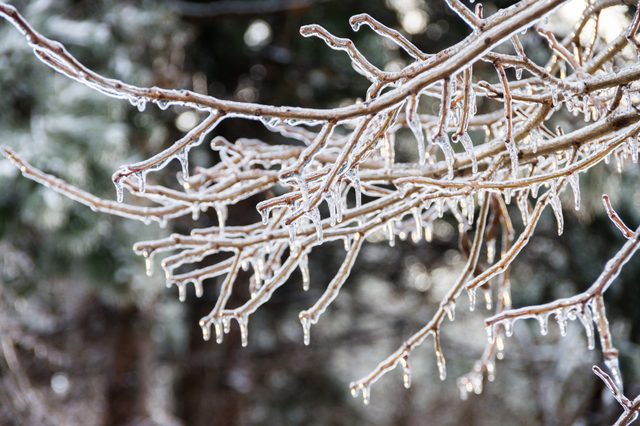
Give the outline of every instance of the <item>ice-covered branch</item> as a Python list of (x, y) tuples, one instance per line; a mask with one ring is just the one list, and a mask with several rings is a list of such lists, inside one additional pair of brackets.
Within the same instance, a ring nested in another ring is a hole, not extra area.
[[(354, 68), (371, 82), (363, 101), (323, 109), (229, 101), (191, 91), (136, 86), (95, 73), (76, 59), (65, 47), (39, 33), (14, 8), (0, 1), (0, 15), (20, 31), (37, 58), (50, 68), (103, 95), (128, 101), (142, 113), (149, 102), (163, 109), (178, 107), (196, 112), (201, 121), (179, 139), (145, 160), (121, 166), (112, 175), (120, 202), (128, 191), (127, 204), (103, 199), (35, 168), (8, 147), (1, 152), (27, 177), (94, 210), (164, 226), (169, 220), (190, 215), (194, 221), (191, 231), (135, 244), (134, 251), (144, 259), (149, 275), (158, 256), (168, 285), (177, 285), (180, 300), (187, 300), (186, 286), (194, 285), (196, 298), (211, 290), (204, 284), (223, 276), (216, 304), (200, 323), (205, 339), (215, 332), (217, 342), (230, 332), (231, 321), (239, 323), (243, 345), (248, 343), (249, 318), (300, 270), (303, 291), (314, 278), (308, 267), (314, 248), (334, 240), (345, 243), (344, 263), (316, 303), (300, 313), (305, 343), (309, 343), (309, 330), (344, 288), (357, 257), (370, 240), (386, 239), (393, 247), (396, 237), (432, 241), (434, 223), (444, 217), (457, 224), (466, 264), (427, 324), (351, 388), (368, 402), (371, 385), (392, 368), (402, 367), (407, 388), (411, 384), (410, 353), (432, 335), (440, 376), (446, 375), (441, 330), (445, 317), (454, 319), (455, 303), (466, 289), (474, 307), (477, 290), (484, 292), (485, 302), (494, 314), (486, 323), (492, 338), (471, 372), (459, 380), (461, 392), (480, 391), (485, 375), (491, 381), (504, 334), (510, 335), (515, 319), (536, 317), (546, 332), (548, 315), (555, 315), (562, 331), (568, 319), (581, 319), (592, 347), (596, 329), (614, 384), (621, 381), (602, 295), (639, 246), (639, 231), (630, 231), (604, 198), (607, 213), (628, 240), (587, 292), (543, 305), (511, 309), (510, 268), (533, 237), (544, 210), (550, 206), (561, 234), (565, 223), (560, 195), (568, 187), (574, 193), (574, 209), (581, 208), (579, 176), (614, 158), (620, 171), (628, 159), (637, 163), (640, 114), (636, 105), (640, 66), (622, 52), (629, 43), (637, 47), (638, 11), (627, 31), (606, 43), (597, 28), (585, 47), (580, 42), (585, 26), (607, 8), (627, 3), (622, 0), (601, 0), (587, 3), (573, 32), (563, 39), (538, 24), (566, 0), (523, 0), (486, 18), (479, 4), (474, 13), (458, 0), (444, 1), (473, 31), (460, 42), (434, 54), (426, 54), (401, 33), (365, 14), (354, 15), (349, 22), (355, 32), (365, 25), (406, 52), (412, 61), (400, 71), (387, 71), (371, 62), (348, 38), (336, 37), (318, 24), (303, 26), (301, 35), (321, 38), (330, 48), (346, 52)], [(215, 134), (218, 123), (228, 118), (260, 121), (267, 132), (278, 134), (277, 143), (244, 138), (230, 141)], [(534, 25), (539, 31), (530, 37), (551, 47), (548, 60), (542, 65), (528, 57), (519, 34)], [(254, 195), (263, 198), (254, 205), (263, 220), (240, 224), (234, 215), (238, 202), (252, 202)], [(219, 159), (212, 164), (189, 167), (189, 151), (208, 146)], [(165, 166), (176, 158), (183, 168), (179, 178), (145, 182), (150, 173), (167, 173)], [(498, 82), (479, 81), (484, 62), (496, 68)], [(249, 296), (236, 306), (227, 306), (240, 285), (248, 285)], [(199, 227), (199, 215), (212, 209), (215, 226)], [(400, 144), (415, 144), (415, 155), (395, 156)], [(585, 120), (567, 120), (567, 114), (581, 115)], [(247, 271), (251, 277), (246, 284), (239, 271)], [(467, 238), (468, 229), (476, 229), (472, 242)], [(576, 72), (566, 75), (567, 65)]]

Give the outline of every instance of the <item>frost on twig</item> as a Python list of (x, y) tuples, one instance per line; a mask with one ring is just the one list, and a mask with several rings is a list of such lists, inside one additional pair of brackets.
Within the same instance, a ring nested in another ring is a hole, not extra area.
[[(491, 381), (514, 322), (524, 318), (536, 318), (544, 335), (552, 316), (564, 334), (568, 320), (579, 320), (584, 326), (590, 348), (595, 346), (596, 332), (612, 379), (605, 380), (622, 402), (620, 371), (602, 296), (640, 244), (640, 233), (624, 225), (605, 196), (606, 212), (628, 240), (589, 289), (581, 294), (542, 305), (513, 309), (511, 303), (510, 267), (532, 238), (545, 209), (553, 212), (560, 235), (565, 227), (561, 195), (568, 187), (573, 194), (573, 208), (581, 209), (579, 175), (613, 158), (621, 170), (627, 158), (637, 163), (640, 114), (631, 101), (637, 95), (640, 65), (620, 53), (631, 42), (637, 49), (638, 12), (628, 30), (609, 43), (602, 43), (596, 30), (587, 46), (581, 43), (583, 28), (605, 8), (627, 3), (621, 0), (589, 2), (572, 34), (561, 40), (541, 22), (566, 0), (523, 0), (486, 18), (479, 4), (473, 12), (458, 0), (444, 1), (471, 28), (467, 38), (436, 54), (426, 54), (401, 33), (362, 13), (349, 19), (354, 32), (366, 26), (401, 49), (411, 62), (398, 71), (385, 71), (368, 60), (349, 37), (337, 37), (316, 23), (302, 27), (302, 36), (320, 38), (329, 48), (346, 52), (354, 69), (371, 83), (362, 102), (325, 109), (265, 105), (224, 100), (190, 91), (136, 86), (92, 72), (60, 44), (39, 33), (11, 6), (0, 2), (0, 15), (22, 33), (37, 58), (50, 68), (106, 96), (128, 101), (141, 112), (150, 104), (162, 109), (178, 107), (192, 110), (201, 117), (199, 123), (171, 145), (146, 159), (122, 166), (113, 173), (117, 201), (102, 199), (33, 167), (15, 151), (4, 146), (0, 152), (27, 177), (97, 211), (163, 226), (174, 219), (191, 216), (195, 223), (190, 232), (137, 243), (133, 251), (144, 258), (147, 274), (152, 274), (157, 256), (168, 286), (178, 287), (180, 300), (186, 300), (187, 286), (194, 286), (196, 297), (201, 297), (216, 277), (223, 277), (217, 302), (200, 322), (204, 338), (221, 342), (234, 321), (240, 326), (243, 346), (249, 343), (249, 319), (293, 274), (301, 274), (303, 291), (314, 281), (307, 261), (314, 248), (334, 240), (345, 245), (343, 264), (315, 304), (299, 314), (305, 343), (310, 343), (310, 326), (317, 323), (346, 284), (362, 247), (370, 240), (385, 239), (394, 246), (396, 237), (411, 234), (413, 242), (432, 241), (434, 222), (445, 216), (457, 223), (466, 264), (430, 319), (366, 376), (352, 383), (352, 392), (369, 401), (373, 384), (390, 370), (401, 367), (406, 388), (411, 385), (410, 353), (428, 338), (433, 338), (436, 363), (442, 380), (446, 377), (446, 342), (441, 339), (446, 317), (453, 322), (458, 298), (466, 292), (473, 310), (479, 291), (492, 314), (486, 321), (490, 341), (471, 371), (457, 380), (462, 396), (481, 392), (485, 378)], [(253, 120), (288, 140), (280, 145), (252, 139), (227, 140), (215, 134), (217, 126), (228, 118)], [(238, 203), (259, 194), (265, 198), (255, 206), (262, 220), (240, 226), (230, 220)], [(527, 35), (550, 49), (548, 61), (540, 66), (527, 56), (519, 35), (532, 26), (538, 30)], [(173, 186), (147, 183), (149, 173), (160, 173), (175, 158), (183, 170)], [(207, 166), (191, 167), (189, 161), (190, 150), (205, 149), (205, 141), (221, 160)], [(236, 307), (227, 304), (241, 282), (238, 277), (242, 270), (250, 273), (249, 297)], [(484, 62), (497, 71), (498, 83), (483, 82), (475, 75)], [(569, 129), (554, 128), (556, 114), (582, 115)], [(395, 154), (398, 144), (414, 144), (416, 156), (402, 161)], [(199, 227), (197, 219), (203, 211), (215, 211), (216, 226)], [(437, 103), (436, 115), (425, 113), (425, 105)], [(632, 406), (622, 404), (626, 414), (638, 413)], [(403, 129), (408, 129), (412, 137), (404, 137)]]

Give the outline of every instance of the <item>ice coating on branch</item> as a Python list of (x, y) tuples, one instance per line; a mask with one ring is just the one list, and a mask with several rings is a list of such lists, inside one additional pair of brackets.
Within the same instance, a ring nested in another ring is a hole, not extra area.
[(617, 357), (613, 358), (605, 359), (604, 362), (607, 368), (610, 372), (615, 384), (621, 389), (623, 388), (623, 383), (619, 365), (619, 361)]
[(511, 169), (513, 179), (517, 178), (519, 165), (518, 154), (518, 150), (515, 141), (512, 139), (505, 141), (505, 145), (510, 157), (511, 165)]
[[(474, 228), (474, 196), (490, 190), (502, 210), (502, 196), (507, 204), (514, 195), (524, 224), (532, 231), (546, 203), (550, 202), (562, 233), (562, 210), (556, 191), (564, 178), (574, 193), (576, 209), (580, 206), (578, 174), (593, 165), (585, 162), (589, 154), (597, 163), (606, 149), (620, 170), (628, 154), (637, 162), (638, 152), (631, 89), (635, 80), (626, 77), (635, 65), (622, 63), (623, 56), (613, 56), (591, 74), (587, 63), (602, 53), (599, 39), (580, 60), (584, 59), (584, 78), (564, 77), (565, 61), (555, 52), (561, 71), (534, 71), (534, 64), (528, 63), (529, 78), (521, 83), (507, 82), (513, 96), (513, 110), (508, 112), (507, 126), (490, 111), (476, 117), (475, 86), (460, 87), (470, 81), (468, 70), (480, 61), (509, 61), (509, 57), (491, 51), (500, 40), (488, 38), (487, 31), (496, 28), (506, 37), (537, 22), (519, 22), (523, 12), (515, 8), (497, 12), (494, 17), (478, 18), (487, 27), (475, 25), (474, 34), (463, 43), (432, 56), (422, 53), (398, 33), (362, 15), (352, 23), (355, 30), (365, 22), (380, 35), (392, 41), (418, 60), (399, 71), (383, 72), (367, 61), (350, 40), (337, 38), (320, 26), (303, 27), (304, 36), (317, 36), (333, 49), (347, 51), (355, 69), (373, 82), (365, 100), (330, 109), (295, 108), (226, 101), (187, 91), (135, 87), (85, 70), (58, 43), (47, 44), (33, 32), (21, 29), (42, 62), (93, 89), (129, 102), (142, 112), (150, 101), (162, 109), (175, 105), (211, 114), (184, 137), (152, 158), (120, 168), (114, 176), (118, 201), (122, 202), (124, 186), (144, 202), (139, 205), (120, 205), (95, 198), (17, 162), (22, 173), (96, 210), (142, 221), (162, 223), (191, 214), (195, 221), (204, 210), (214, 206), (220, 225), (206, 229), (195, 229), (187, 235), (173, 234), (157, 243), (158, 250), (172, 253), (162, 261), (168, 284), (177, 286), (180, 299), (185, 300), (188, 283), (194, 283), (196, 296), (202, 296), (202, 280), (229, 274), (229, 284), (221, 295), (222, 300), (236, 290), (230, 259), (207, 266), (197, 265), (207, 256), (243, 251), (242, 268), (253, 267), (249, 301), (233, 309), (217, 308), (201, 323), (204, 339), (209, 339), (212, 324), (220, 343), (235, 319), (239, 324), (243, 346), (248, 342), (247, 324), (249, 316), (299, 267), (304, 289), (310, 284), (307, 255), (313, 246), (328, 241), (343, 240), (347, 252), (357, 249), (360, 232), (366, 237), (387, 231), (392, 246), (396, 237), (431, 240), (434, 210), (442, 217), (444, 206), (454, 216), (461, 234)], [(221, 159), (213, 165), (189, 168), (188, 153), (213, 129), (223, 114), (240, 119), (259, 120), (271, 131), (290, 139), (292, 144), (241, 138), (235, 141), (218, 141), (214, 147)], [(548, 315), (554, 315), (563, 334), (568, 321), (580, 320), (584, 327), (589, 348), (595, 346), (593, 311), (585, 305), (528, 315), (541, 321), (541, 332), (546, 333)], [(263, 222), (225, 226), (227, 207), (257, 195), (268, 198), (260, 207)], [(418, 143), (419, 161), (421, 168), (399, 156), (396, 164), (394, 141), (397, 129), (409, 127)], [(589, 126), (572, 122), (554, 132), (546, 127), (559, 121), (547, 110), (548, 98), (574, 112), (583, 112)], [(175, 186), (147, 185), (145, 177), (175, 159), (181, 163), (182, 173)], [(440, 83), (444, 84), (440, 115), (418, 116), (418, 93), (436, 98)], [(482, 392), (482, 364), (460, 382), (461, 392)], [(408, 344), (389, 365), (402, 367), (405, 387), (411, 383)], [(477, 246), (476, 255), (486, 247), (488, 260), (493, 263), (496, 256), (496, 236), (485, 233)], [(474, 175), (470, 176), (467, 158), (457, 164), (447, 131), (459, 136)], [(504, 274), (517, 254), (504, 244), (494, 270)], [(301, 317), (307, 345), (309, 341), (309, 327), (326, 308), (324, 302)], [(370, 386), (385, 372), (373, 374), (352, 389), (368, 403)], [(500, 359), (503, 350), (502, 328), (487, 327)], [(433, 184), (437, 189), (415, 185), (393, 186), (393, 180), (419, 178)], [(453, 320), (456, 295), (448, 297), (438, 316)], [(439, 374), (444, 378), (444, 359), (436, 328), (429, 331), (435, 338)], [(531, 210), (527, 199), (529, 192), (536, 199), (540, 187), (556, 186), (547, 199), (534, 200)], [(151, 274), (156, 246), (136, 252), (145, 256), (145, 269)], [(458, 60), (468, 43), (485, 44), (460, 65)], [(424, 129), (436, 126), (442, 138), (426, 145)], [(447, 169), (446, 180), (436, 159), (434, 145), (443, 150)], [(468, 132), (487, 129), (485, 142), (478, 139), (476, 153)], [(517, 146), (510, 134), (513, 129), (520, 140), (529, 128), (529, 146)], [(494, 306), (490, 287), (480, 286), (488, 310)], [(326, 202), (330, 211), (323, 230), (319, 207)], [(509, 291), (496, 289), (507, 310), (511, 305)], [(510, 336), (516, 318), (498, 322)], [(531, 2), (527, 11), (545, 15), (540, 2)], [(497, 103), (506, 103), (506, 88), (501, 96), (482, 92)], [(345, 203), (351, 185), (355, 194), (355, 210)], [(435, 209), (416, 202), (422, 196), (434, 199)], [(531, 235), (525, 228), (517, 243), (524, 246)], [(609, 351), (606, 355), (614, 375), (620, 376)], [(468, 22), (476, 19), (447, 2)], [(522, 78), (522, 61), (515, 62), (516, 79)], [(621, 89), (625, 94), (619, 109), (614, 98)], [(489, 381), (493, 375), (493, 360), (485, 364)], [(193, 265), (193, 270), (175, 275), (176, 269)], [(482, 173), (478, 175), (477, 153), (482, 162)], [(430, 84), (422, 76), (429, 75), (438, 76)], [(330, 290), (321, 302), (336, 297)], [(361, 208), (362, 192), (369, 203)], [(475, 286), (469, 294), (475, 306)], [(336, 127), (336, 133), (319, 131)], [(518, 160), (523, 164), (518, 178)]]
[[(446, 359), (438, 342), (435, 349), (436, 361), (436, 362), (440, 380), (443, 381), (446, 379)], [(435, 338), (438, 339), (438, 337)]]

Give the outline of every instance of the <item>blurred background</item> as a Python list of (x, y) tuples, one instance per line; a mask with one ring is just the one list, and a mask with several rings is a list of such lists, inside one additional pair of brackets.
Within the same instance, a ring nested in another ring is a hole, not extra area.
[[(602, 360), (598, 350), (588, 352), (582, 325), (571, 322), (563, 339), (553, 323), (548, 336), (540, 336), (537, 323), (519, 322), (497, 365), (495, 382), (485, 384), (484, 392), (461, 401), (456, 383), (482, 353), (486, 339), (483, 307), (471, 313), (462, 299), (454, 323), (445, 322), (442, 341), (447, 361), (447, 380), (439, 381), (430, 340), (412, 356), (414, 375), (411, 390), (404, 390), (400, 370), (388, 374), (374, 386), (369, 407), (349, 395), (348, 384), (371, 370), (429, 318), (465, 262), (457, 250), (457, 227), (449, 216), (436, 223), (434, 243), (398, 241), (393, 249), (385, 242), (367, 244), (340, 296), (312, 331), (311, 346), (304, 347), (297, 313), (314, 303), (343, 260), (341, 244), (323, 246), (310, 256), (311, 290), (304, 294), (298, 273), (250, 320), (249, 347), (241, 348), (237, 328), (221, 345), (203, 341), (197, 321), (215, 305), (216, 282), (207, 283), (204, 297), (178, 302), (176, 288), (166, 289), (161, 272), (147, 278), (143, 260), (131, 252), (133, 242), (190, 230), (192, 219), (179, 220), (165, 228), (96, 214), (22, 177), (6, 160), (0, 160), (0, 425), (461, 425), (600, 425), (612, 423), (621, 411), (589, 368)], [(426, 53), (436, 52), (466, 37), (469, 29), (438, 0), (249, 0), (197, 2), (178, 1), (24, 0), (15, 4), (37, 30), (65, 44), (74, 56), (97, 72), (140, 85), (190, 89), (227, 99), (276, 104), (328, 107), (351, 102), (364, 95), (368, 83), (352, 70), (345, 55), (298, 35), (299, 26), (317, 22), (338, 36), (350, 36), (373, 63), (390, 70), (406, 65), (406, 57), (366, 29), (352, 34), (347, 19), (362, 11), (403, 32)], [(107, 98), (48, 69), (34, 57), (25, 40), (8, 23), (0, 21), (0, 139), (38, 167), (104, 197), (116, 198), (110, 177), (118, 165), (151, 156), (194, 125), (195, 113), (178, 109), (163, 111), (151, 105), (143, 113), (127, 102)], [(603, 213), (599, 196), (606, 191), (621, 215), (633, 228), (640, 222), (637, 168), (630, 166), (620, 175), (610, 166), (599, 166), (581, 179), (583, 208), (575, 213), (570, 197), (565, 200), (565, 233), (558, 239), (552, 213), (547, 211), (532, 241), (516, 262), (511, 275), (515, 307), (548, 301), (585, 290), (624, 241)], [(637, 287), (640, 259), (634, 259), (606, 296), (615, 346), (619, 348), (628, 396), (640, 394), (640, 292)], [(227, 120), (217, 131), (231, 140), (241, 137), (270, 138), (269, 132), (254, 122)], [(608, 10), (602, 19), (603, 37), (615, 37), (630, 20), (624, 8)], [(584, 2), (574, 0), (551, 21), (555, 31), (566, 35)], [(229, 224), (241, 224), (256, 221), (255, 197), (230, 210)], [(545, 62), (549, 52), (531, 31), (522, 40), (536, 62)], [(204, 144), (190, 154), (193, 165), (209, 165), (213, 158)], [(513, 2), (485, 2), (486, 16)], [(489, 68), (475, 72), (476, 78), (496, 81)], [(215, 213), (199, 218), (199, 227), (215, 222)], [(569, 117), (558, 124), (570, 130), (575, 125)], [(166, 185), (176, 181), (168, 172)]]

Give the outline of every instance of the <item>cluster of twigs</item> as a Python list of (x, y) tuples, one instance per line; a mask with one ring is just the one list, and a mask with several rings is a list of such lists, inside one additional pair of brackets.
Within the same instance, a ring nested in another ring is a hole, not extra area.
[[(353, 16), (349, 22), (355, 32), (366, 26), (404, 51), (412, 61), (400, 71), (385, 71), (370, 62), (349, 39), (336, 37), (318, 24), (301, 27), (303, 37), (318, 37), (333, 49), (346, 52), (355, 70), (371, 82), (364, 100), (348, 106), (325, 109), (274, 106), (222, 100), (186, 90), (138, 87), (105, 77), (86, 68), (61, 45), (36, 32), (13, 7), (0, 3), (0, 14), (23, 33), (37, 57), (51, 68), (105, 95), (128, 100), (142, 111), (149, 102), (162, 109), (170, 107), (190, 108), (202, 114), (202, 120), (183, 137), (149, 159), (120, 167), (113, 175), (118, 202), (101, 199), (34, 168), (9, 148), (1, 150), (24, 175), (98, 211), (162, 225), (173, 219), (215, 208), (219, 225), (136, 244), (133, 250), (146, 259), (149, 274), (156, 255), (167, 254), (161, 262), (168, 285), (177, 285), (182, 299), (189, 284), (202, 296), (203, 282), (224, 275), (217, 303), (200, 322), (205, 340), (213, 333), (220, 343), (234, 319), (240, 326), (243, 346), (247, 343), (248, 320), (298, 268), (302, 274), (304, 291), (309, 288), (308, 254), (326, 241), (344, 241), (345, 261), (318, 301), (299, 315), (308, 345), (311, 325), (317, 323), (344, 284), (363, 244), (371, 235), (383, 233), (392, 245), (396, 237), (431, 240), (432, 223), (448, 213), (458, 221), (467, 263), (429, 321), (368, 375), (351, 385), (354, 396), (361, 392), (367, 404), (371, 385), (387, 372), (401, 365), (406, 387), (410, 386), (410, 354), (429, 337), (433, 338), (438, 368), (443, 379), (447, 371), (440, 336), (445, 317), (453, 321), (456, 302), (466, 289), (473, 310), (478, 288), (484, 291), (486, 302), (496, 313), (485, 321), (490, 338), (484, 354), (471, 372), (458, 380), (462, 394), (481, 391), (484, 378), (493, 378), (495, 356), (518, 319), (537, 317), (545, 334), (549, 315), (555, 316), (563, 334), (568, 320), (581, 320), (592, 348), (596, 329), (612, 379), (605, 380), (622, 402), (627, 417), (634, 417), (640, 404), (620, 396), (621, 379), (602, 296), (640, 244), (640, 230), (629, 231), (607, 203), (607, 211), (628, 240), (592, 286), (582, 294), (543, 305), (512, 310), (509, 268), (534, 232), (544, 209), (549, 205), (556, 216), (559, 235), (564, 230), (560, 195), (568, 186), (573, 192), (576, 210), (580, 208), (579, 176), (595, 165), (613, 159), (621, 168), (628, 157), (637, 163), (640, 114), (635, 107), (640, 69), (636, 56), (639, 15), (637, 10), (629, 30), (605, 44), (597, 31), (601, 10), (625, 3), (621, 0), (591, 0), (571, 34), (559, 41), (543, 22), (564, 0), (525, 0), (485, 18), (480, 3), (473, 12), (458, 0), (444, 0), (472, 30), (464, 40), (436, 54), (425, 54), (398, 32), (365, 14)], [(221, 160), (208, 168), (188, 166), (188, 151), (205, 142), (220, 122), (230, 117), (261, 121), (267, 129), (299, 143), (280, 145), (249, 139), (230, 141), (212, 136), (210, 146)], [(243, 226), (225, 226), (227, 207), (256, 194), (268, 194), (256, 207), (263, 221)], [(547, 63), (539, 66), (527, 56), (519, 35), (531, 28), (551, 53)], [(176, 189), (147, 183), (148, 174), (160, 172), (175, 158), (183, 165)], [(227, 305), (240, 270), (251, 270), (250, 298), (236, 308)], [(571, 129), (549, 128), (556, 114), (582, 115), (585, 124)], [(395, 159), (396, 144), (415, 144), (417, 157), (409, 163)], [(496, 69), (497, 83), (474, 80), (473, 68), (487, 65)], [(422, 113), (421, 105), (435, 101), (441, 106), (437, 117)], [(217, 253), (227, 254), (227, 259), (202, 267), (200, 261)], [(510, 215), (519, 210), (523, 225), (519, 232)], [(477, 105), (500, 107), (478, 114)], [(405, 127), (414, 134), (410, 140), (398, 133)], [(471, 242), (466, 233), (475, 229)]]

